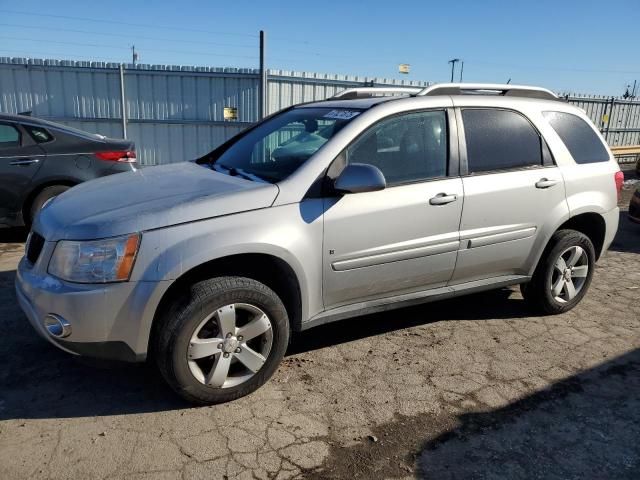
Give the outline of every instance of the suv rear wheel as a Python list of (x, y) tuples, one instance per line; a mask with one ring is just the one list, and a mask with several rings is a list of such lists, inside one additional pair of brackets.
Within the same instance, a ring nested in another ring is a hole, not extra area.
[(523, 296), (529, 305), (536, 310), (548, 314), (557, 314), (565, 312), (577, 305), (587, 292), (592, 279), (595, 262), (595, 250), (591, 241), (586, 235), (574, 230), (560, 230), (554, 234), (538, 265), (530, 282), (521, 286)]
[(188, 293), (177, 301), (164, 317), (158, 331), (155, 348), (156, 359), (162, 375), (172, 388), (185, 399), (193, 403), (212, 404), (226, 402), (249, 394), (265, 383), (273, 375), (284, 355), (289, 341), (289, 324), (286, 309), (277, 295), (265, 285), (252, 279), (241, 277), (220, 277), (197, 283), (190, 288)]

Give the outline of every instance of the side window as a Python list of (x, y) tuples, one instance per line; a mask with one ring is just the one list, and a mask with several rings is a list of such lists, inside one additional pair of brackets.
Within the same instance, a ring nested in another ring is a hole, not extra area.
[(609, 155), (602, 142), (593, 129), (582, 119), (575, 115), (567, 113), (550, 111), (542, 113), (562, 140), (574, 159), (576, 163), (580, 164), (600, 162), (605, 162), (609, 160)]
[(512, 111), (493, 109), (463, 109), (462, 114), (467, 150), (468, 169), (469, 173), (473, 173), (531, 167), (543, 165), (542, 147), (543, 143), (539, 135), (527, 119), (521, 115)]
[(20, 134), (18, 130), (14, 127), (10, 125), (4, 124), (0, 124), (0, 149), (7, 148), (16, 147), (20, 146)]
[(382, 121), (372, 127), (346, 149), (346, 162), (370, 164), (380, 168), (389, 185), (406, 183), (446, 176), (448, 154), (446, 113), (442, 111), (430, 111), (396, 116)]
[(53, 138), (51, 134), (46, 130), (44, 128), (27, 125), (23, 125), (23, 126), (37, 143), (45, 143), (51, 141)]

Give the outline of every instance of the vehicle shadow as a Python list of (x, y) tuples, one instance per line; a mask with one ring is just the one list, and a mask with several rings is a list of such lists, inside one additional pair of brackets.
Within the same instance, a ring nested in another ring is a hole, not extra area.
[(613, 242), (610, 247), (610, 251), (614, 251), (640, 254), (640, 225), (632, 222), (629, 219), (627, 211), (621, 211), (620, 214), (618, 230)]
[[(4, 366), (0, 371), (0, 420), (20, 418), (66, 418), (140, 413), (189, 408), (190, 406), (171, 391), (151, 364), (131, 364), (79, 359), (62, 352), (37, 335), (17, 306), (13, 289), (15, 271), (0, 273), (0, 328), (6, 333), (0, 337), (0, 357)], [(507, 298), (512, 292), (507, 289), (475, 295), (475, 300), (467, 302), (445, 301), (372, 315), (318, 327), (294, 338), (287, 355), (294, 354), (414, 326), (444, 320), (467, 319), (515, 319), (528, 315), (522, 300)]]
[(457, 417), (457, 426), (425, 442), (417, 463), (417, 477), (445, 479), (462, 478), (572, 478), (607, 478), (626, 479), (637, 478), (640, 470), (640, 446), (637, 440), (640, 436), (640, 349), (636, 349), (584, 372), (559, 381), (500, 409), (463, 414)]
[(517, 287), (487, 291), (467, 296), (463, 303), (458, 299), (450, 299), (358, 317), (319, 326), (296, 334), (288, 350), (288, 355), (310, 351), (399, 330), (441, 321), (458, 320), (487, 320), (492, 319), (515, 320), (531, 317), (532, 313), (521, 298), (516, 298)]

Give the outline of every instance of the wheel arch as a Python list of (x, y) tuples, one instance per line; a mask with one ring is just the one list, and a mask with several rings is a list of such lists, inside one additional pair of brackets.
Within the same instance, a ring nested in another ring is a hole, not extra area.
[(193, 267), (175, 279), (162, 296), (155, 309), (152, 321), (147, 352), (152, 352), (155, 337), (157, 333), (162, 313), (167, 311), (171, 302), (184, 293), (189, 286), (199, 281), (215, 277), (229, 275), (251, 278), (265, 284), (275, 292), (283, 302), (289, 316), (290, 326), (293, 331), (300, 331), (302, 322), (302, 293), (300, 279), (291, 265), (281, 258), (271, 254), (263, 253), (243, 253), (228, 255), (210, 260)]
[(556, 231), (567, 229), (575, 230), (582, 233), (588, 237), (594, 246), (597, 261), (600, 257), (604, 246), (606, 231), (606, 223), (602, 215), (594, 212), (587, 212), (576, 215), (570, 218), (561, 225), (560, 225)]
[(80, 182), (64, 178), (60, 179), (53, 179), (40, 183), (31, 190), (26, 196), (22, 206), (22, 213), (25, 224), (31, 221), (30, 216), (31, 207), (36, 197), (46, 188), (54, 186), (65, 186), (72, 187), (76, 185)]

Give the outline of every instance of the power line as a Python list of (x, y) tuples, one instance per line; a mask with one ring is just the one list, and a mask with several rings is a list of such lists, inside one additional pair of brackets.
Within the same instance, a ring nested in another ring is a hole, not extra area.
[(222, 35), (226, 35), (257, 38), (259, 35), (234, 32), (227, 32), (207, 30), (182, 27), (152, 24), (148, 24), (124, 22), (119, 20), (112, 20), (70, 16), (29, 12), (25, 12), (2, 9), (0, 9), (0, 12), (22, 15), (56, 18), (102, 23), (106, 23), (145, 28), (152, 28), (194, 32)]
[(95, 18), (69, 16), (63, 15), (29, 12), (0, 9), (0, 12), (20, 15), (67, 19), (100, 23), (106, 23), (137, 27), (169, 30), (173, 30), (205, 33), (221, 35), (248, 37), (258, 38), (258, 35), (252, 34), (233, 32), (226, 32), (206, 30), (182, 27), (170, 26), (153, 24), (133, 23), (125, 22), (118, 20), (97, 19)]
[[(222, 43), (197, 40), (176, 39), (164, 37), (159, 37), (141, 36), (134, 34), (127, 36), (127, 40), (147, 40), (162, 41), (197, 44), (230, 47), (255, 49), (256, 45), (245, 45)], [(83, 30), (70, 29), (57, 27), (27, 25), (4, 23), (0, 23), (0, 26), (4, 26), (20, 28), (25, 28), (39, 30), (44, 30), (59, 31), (92, 35), (96, 35), (107, 36), (111, 38), (114, 36), (112, 32), (108, 33)]]

